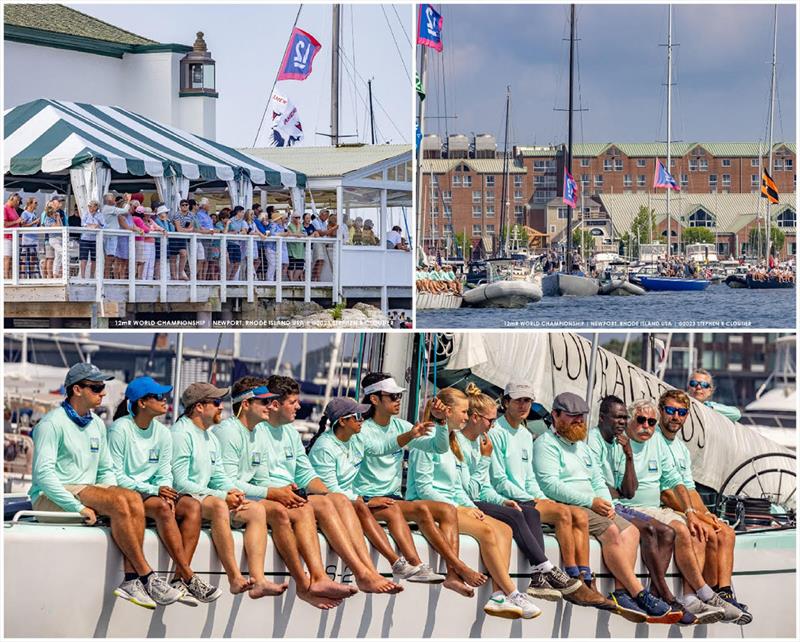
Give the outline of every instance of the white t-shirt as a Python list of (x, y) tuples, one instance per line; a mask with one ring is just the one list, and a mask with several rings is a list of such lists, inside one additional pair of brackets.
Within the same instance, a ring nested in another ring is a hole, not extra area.
[(391, 244), (390, 247), (395, 247), (402, 242), (402, 237), (400, 233), (393, 230), (387, 233), (386, 239), (387, 243)]
[(317, 231), (323, 232), (327, 230), (328, 226), (327, 221), (323, 221), (318, 217), (312, 220), (312, 224)]
[(113, 205), (105, 204), (100, 210), (105, 220), (105, 224), (103, 227), (106, 229), (120, 229), (118, 218), (119, 215), (126, 215), (128, 212), (128, 208), (119, 208)]

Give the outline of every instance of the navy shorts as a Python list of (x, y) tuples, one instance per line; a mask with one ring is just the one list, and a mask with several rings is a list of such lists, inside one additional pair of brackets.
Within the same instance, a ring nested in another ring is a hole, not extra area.
[(241, 249), (238, 243), (228, 243), (227, 246), (228, 258), (231, 263), (241, 263)]
[(368, 502), (371, 499), (376, 497), (381, 498), (386, 498), (391, 499), (397, 501), (405, 501), (405, 499), (398, 495), (393, 494), (391, 495), (365, 496), (363, 496), (364, 502)]

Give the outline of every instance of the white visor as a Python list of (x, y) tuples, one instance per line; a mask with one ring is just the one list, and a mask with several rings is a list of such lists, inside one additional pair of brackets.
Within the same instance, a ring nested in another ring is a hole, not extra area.
[(364, 388), (364, 394), (367, 395), (382, 392), (390, 394), (402, 393), (406, 391), (406, 389), (399, 386), (398, 385), (393, 378), (387, 378)]

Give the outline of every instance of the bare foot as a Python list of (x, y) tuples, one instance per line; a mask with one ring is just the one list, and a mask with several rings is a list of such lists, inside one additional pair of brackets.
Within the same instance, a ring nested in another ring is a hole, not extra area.
[(474, 587), (478, 587), (483, 585), (487, 581), (487, 577), (483, 574), (468, 567), (465, 564), (462, 570), (461, 568), (455, 570), (459, 577), (468, 585)]
[(307, 592), (314, 596), (335, 599), (343, 599), (351, 596), (358, 592), (358, 589), (354, 586), (333, 581), (326, 577), (316, 582), (311, 583), (307, 588)]
[(356, 583), (359, 589), (367, 593), (379, 593), (392, 594), (401, 592), (403, 587), (388, 580), (377, 574), (358, 580), (357, 578)]
[(322, 610), (328, 610), (336, 607), (340, 604), (342, 600), (329, 598), (322, 596), (316, 596), (306, 592), (302, 592), (298, 591), (296, 596), (300, 599)]
[(288, 582), (279, 584), (265, 580), (254, 583), (248, 594), (253, 599), (257, 599), (266, 596), (276, 596), (285, 592), (288, 587)]
[(468, 586), (458, 577), (449, 577), (443, 582), (443, 586), (459, 594), (469, 598), (474, 597), (474, 592), (472, 588)]
[(242, 576), (230, 581), (229, 584), (230, 592), (233, 594), (239, 594), (244, 592), (252, 588), (254, 582), (253, 578), (246, 578)]

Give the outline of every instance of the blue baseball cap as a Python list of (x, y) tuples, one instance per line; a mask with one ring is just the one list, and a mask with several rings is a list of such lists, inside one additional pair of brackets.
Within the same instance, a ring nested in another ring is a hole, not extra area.
[(131, 381), (126, 388), (125, 396), (130, 402), (134, 403), (140, 399), (148, 395), (162, 395), (173, 391), (173, 386), (162, 385), (158, 384), (154, 379), (148, 376), (142, 376)]

